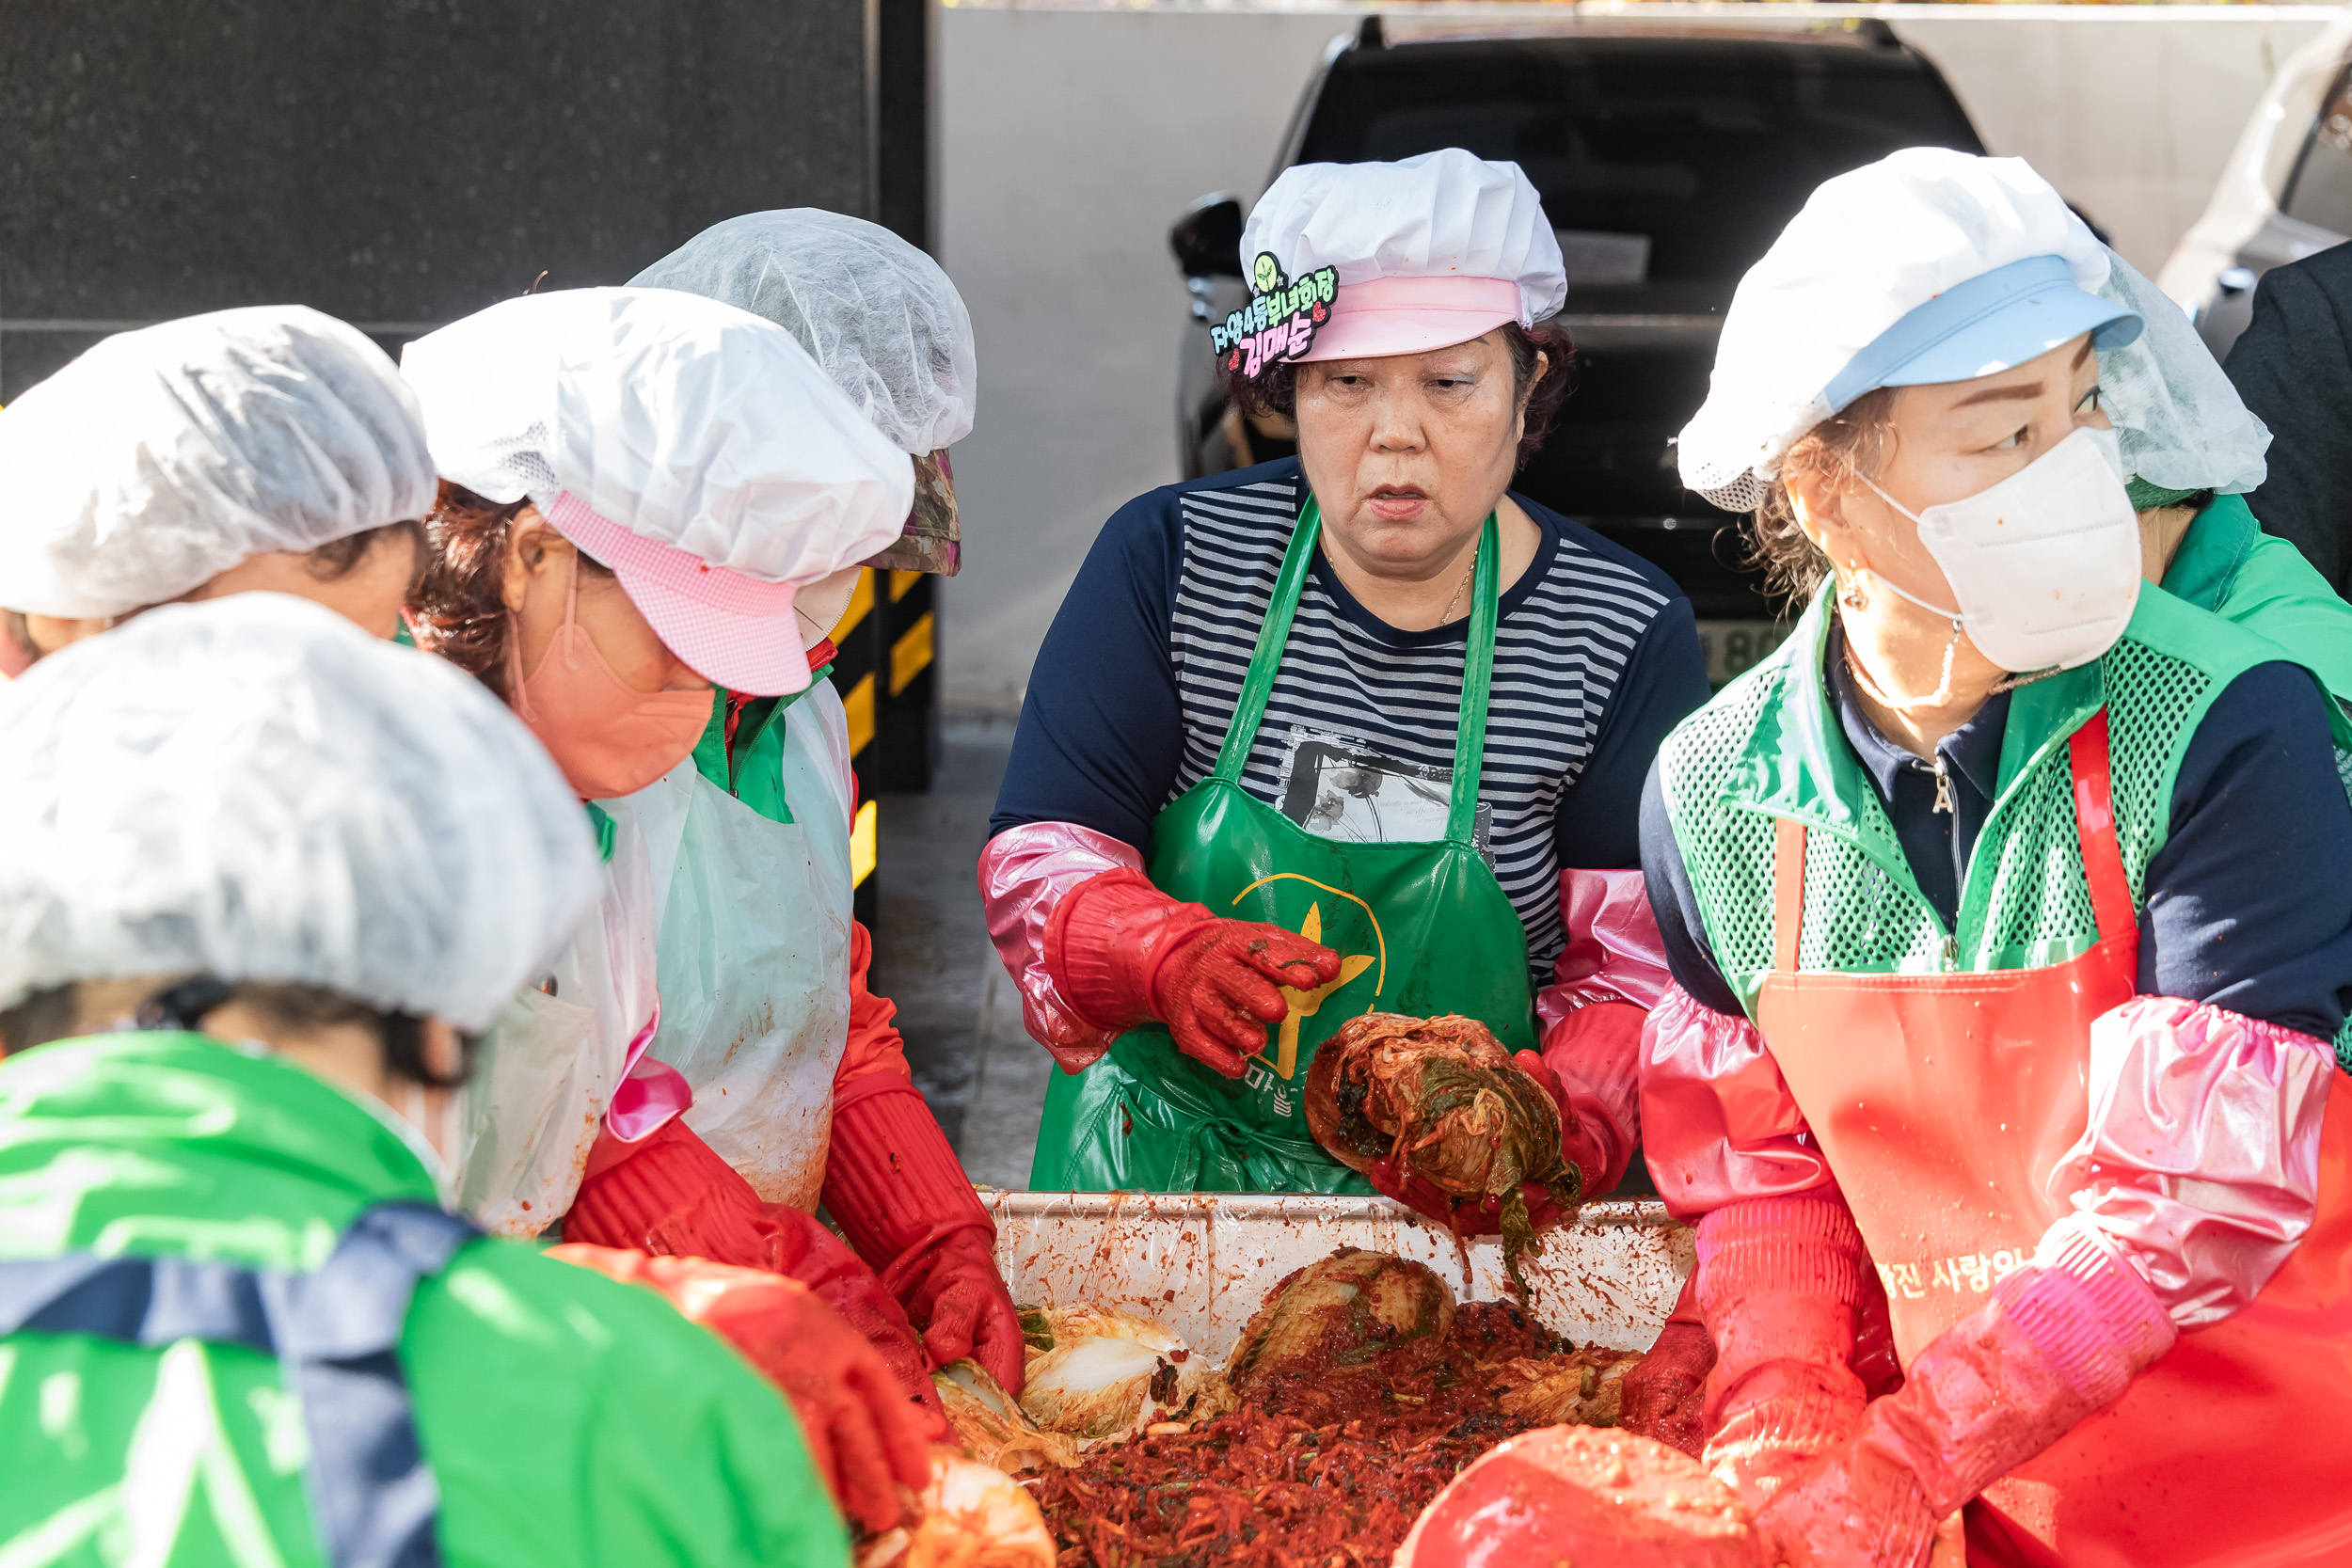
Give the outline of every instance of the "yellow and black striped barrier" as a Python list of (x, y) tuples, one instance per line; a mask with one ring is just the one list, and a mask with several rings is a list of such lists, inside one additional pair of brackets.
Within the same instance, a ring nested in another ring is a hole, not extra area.
[(934, 581), (927, 573), (863, 571), (846, 610), (831, 635), (838, 650), (831, 676), (843, 703), (860, 802), (852, 825), (851, 852), (855, 915), (871, 928), (877, 916), (878, 796), (882, 792), (927, 792), (937, 750)]
[(880, 787), (890, 792), (924, 793), (930, 788), (938, 744), (935, 659), (937, 640), (935, 604), (937, 578), (930, 574), (896, 570), (887, 574), (887, 602), (880, 607), (886, 655), (886, 676), (876, 719)]
[(878, 911), (878, 890), (874, 874), (878, 861), (878, 779), (875, 766), (876, 696), (882, 622), (874, 612), (876, 571), (863, 570), (844, 614), (830, 634), (837, 651), (830, 677), (841, 698), (846, 714), (849, 744), (859, 799), (851, 829), (851, 865), (854, 888), (853, 913), (871, 929)]

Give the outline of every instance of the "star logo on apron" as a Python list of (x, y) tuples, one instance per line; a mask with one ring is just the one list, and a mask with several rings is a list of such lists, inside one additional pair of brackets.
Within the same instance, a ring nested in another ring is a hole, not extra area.
[[(1302, 990), (1285, 987), (1279, 989), (1289, 1010), (1279, 1028), (1276, 1060), (1269, 1065), (1283, 1081), (1292, 1080), (1295, 1074), (1300, 1022), (1314, 1015), (1326, 998), (1359, 976), (1376, 960), (1372, 954), (1343, 955), (1340, 972), (1334, 980), (1311, 990)], [(1319, 902), (1311, 904), (1298, 931), (1308, 942), (1322, 942), (1322, 921)]]

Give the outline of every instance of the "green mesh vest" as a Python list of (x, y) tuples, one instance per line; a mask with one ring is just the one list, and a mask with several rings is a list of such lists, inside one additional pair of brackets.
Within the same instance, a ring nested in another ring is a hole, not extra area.
[(2211, 698), (2245, 669), (2283, 657), (2277, 645), (2146, 587), (2124, 637), (2099, 661), (2016, 689), (2006, 726), (1995, 800), (1964, 868), (1955, 927), (1949, 931), (1917, 887), (1883, 805), (1840, 728), (1820, 673), (1831, 610), (1825, 587), (1782, 647), (1677, 727), (1661, 750), (1661, 792), (1719, 968), (1749, 1011), (1772, 958), (1773, 818), (1787, 816), (1808, 826), (1799, 969), (1908, 974), (2043, 967), (2074, 958), (2097, 940), (2073, 810), (2067, 738), (2104, 704), (2108, 711), (2113, 796), (2122, 853), (2137, 906), (2147, 866), (2168, 837), (2173, 777)]

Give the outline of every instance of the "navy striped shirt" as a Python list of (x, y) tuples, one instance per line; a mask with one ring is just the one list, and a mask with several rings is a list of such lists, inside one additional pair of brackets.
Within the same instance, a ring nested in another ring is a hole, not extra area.
[[(1049, 632), (1035, 668), (991, 832), (1031, 821), (1072, 821), (1146, 848), (1152, 816), (1214, 769), (1303, 496), (1294, 458), (1152, 492), (1120, 509), (1097, 538)], [(1563, 866), (1617, 869), (1637, 865), (1640, 784), (1665, 732), (1708, 695), (1689, 603), (1659, 569), (1525, 498), (1516, 498), (1544, 534), (1533, 565), (1502, 594), (1479, 799), (1480, 843), (1528, 933), (1528, 955), (1540, 985), (1564, 945), (1557, 877)], [(1437, 839), (1444, 830), (1464, 665), (1467, 616), (1425, 631), (1392, 628), (1359, 605), (1317, 553), (1242, 782), (1248, 792), (1312, 832), (1344, 839)]]

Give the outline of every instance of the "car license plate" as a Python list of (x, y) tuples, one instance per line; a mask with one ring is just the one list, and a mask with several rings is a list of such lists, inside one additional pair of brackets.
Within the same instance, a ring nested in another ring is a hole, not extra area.
[(1710, 684), (1718, 689), (1764, 658), (1786, 639), (1792, 624), (1770, 620), (1698, 620), (1696, 624)]

